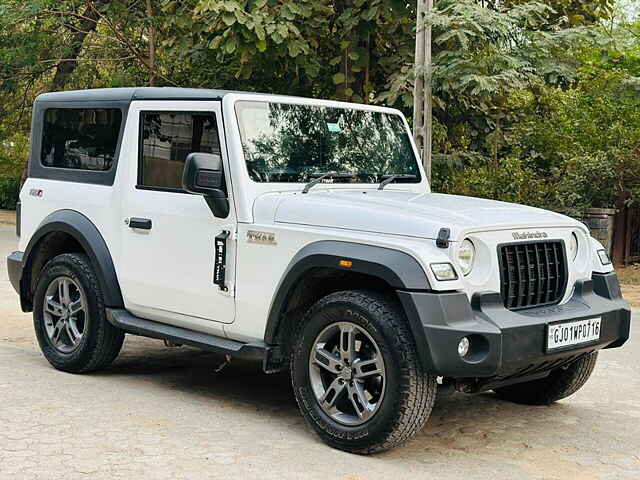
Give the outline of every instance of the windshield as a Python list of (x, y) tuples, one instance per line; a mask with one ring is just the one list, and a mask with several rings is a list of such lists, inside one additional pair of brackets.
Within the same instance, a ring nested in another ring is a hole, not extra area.
[(334, 172), (348, 175), (332, 178), (332, 182), (379, 183), (390, 175), (404, 175), (396, 183), (420, 183), (420, 174), (410, 139), (401, 116), (387, 113), (344, 108), (250, 101), (240, 101), (235, 104), (246, 163), (251, 177), (255, 182), (306, 182), (319, 174)]

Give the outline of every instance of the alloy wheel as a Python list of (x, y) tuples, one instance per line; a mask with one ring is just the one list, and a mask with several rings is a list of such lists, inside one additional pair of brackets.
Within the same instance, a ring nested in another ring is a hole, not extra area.
[(86, 297), (82, 289), (76, 281), (66, 276), (61, 276), (52, 280), (48, 286), (45, 295), (43, 309), (43, 313), (46, 332), (51, 343), (57, 350), (63, 353), (70, 353), (78, 347), (86, 331), (88, 314)]
[(379, 348), (374, 340), (362, 327), (350, 322), (337, 322), (325, 328), (314, 341), (309, 361), (309, 372), (312, 388), (319, 404), (323, 411), (334, 420), (344, 425), (355, 426), (363, 424), (372, 418), (378, 410), (383, 400), (386, 383), (384, 360)]

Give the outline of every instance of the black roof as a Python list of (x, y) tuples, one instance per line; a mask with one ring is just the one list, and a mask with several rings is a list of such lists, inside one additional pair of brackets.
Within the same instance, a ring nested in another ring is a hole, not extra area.
[(221, 100), (226, 94), (233, 93), (232, 91), (205, 89), (178, 88), (172, 87), (140, 87), (138, 88), (113, 88), (81, 90), (46, 93), (38, 96), (36, 102), (129, 102), (135, 100)]

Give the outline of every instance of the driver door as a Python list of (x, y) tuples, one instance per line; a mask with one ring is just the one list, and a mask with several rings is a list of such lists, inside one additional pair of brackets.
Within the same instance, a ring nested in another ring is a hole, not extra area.
[[(232, 323), (235, 315), (234, 286), (236, 244), (233, 239), (236, 228), (236, 216), (232, 201), (229, 215), (225, 218), (216, 218), (202, 196), (189, 194), (182, 189), (182, 175), (187, 154), (194, 152), (213, 153), (222, 155), (227, 185), (229, 186), (228, 161), (223, 132), (221, 105), (216, 101), (166, 102), (132, 102), (128, 119), (139, 126), (137, 157), (129, 159), (132, 166), (130, 183), (123, 200), (122, 243), (119, 276), (126, 308), (137, 316), (186, 327), (203, 326), (203, 321)], [(229, 232), (226, 244), (224, 289), (214, 283), (215, 251), (215, 239), (223, 232)]]

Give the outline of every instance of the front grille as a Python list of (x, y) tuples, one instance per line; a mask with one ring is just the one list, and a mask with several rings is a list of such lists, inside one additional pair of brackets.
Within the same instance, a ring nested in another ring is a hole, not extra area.
[(559, 302), (564, 295), (567, 282), (567, 270), (564, 243), (560, 241), (542, 241), (503, 245), (499, 247), (499, 251), (501, 282), (501, 293), (506, 308), (514, 310), (554, 304)]

